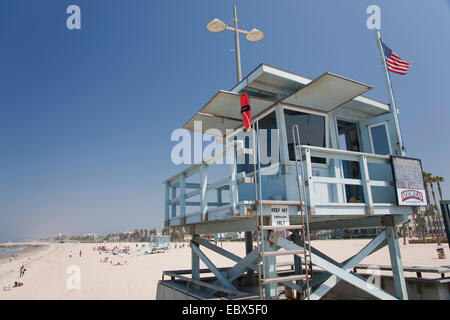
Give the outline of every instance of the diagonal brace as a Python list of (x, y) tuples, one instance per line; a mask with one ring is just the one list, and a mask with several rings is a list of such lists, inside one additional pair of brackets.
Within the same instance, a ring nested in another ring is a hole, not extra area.
[(198, 241), (199, 244), (223, 256), (233, 261), (238, 262), (242, 259), (242, 258), (220, 247), (215, 245), (208, 241), (204, 239), (200, 238)]
[[(351, 258), (345, 261), (342, 267), (345, 271), (349, 272), (365, 258), (369, 255), (385, 246), (387, 244), (385, 231), (381, 233), (366, 245), (364, 248)], [(322, 284), (311, 294), (310, 299), (313, 300), (319, 300), (335, 286), (341, 279), (334, 274), (330, 276), (328, 273), (320, 276), (329, 276), (326, 281)]]
[[(396, 298), (373, 285), (336, 265), (324, 259), (313, 253), (311, 255), (311, 260), (313, 264), (335, 275), (343, 280), (368, 293), (380, 299), (392, 300), (396, 300)], [(304, 250), (301, 246), (297, 245), (290, 241), (282, 237), (278, 237), (276, 244), (281, 247), (285, 248), (287, 250)]]
[[(238, 257), (239, 261), (231, 268), (226, 272), (225, 276), (227, 279), (227, 281), (231, 282), (238, 278), (241, 275), (246, 272), (247, 268), (256, 271), (258, 269), (254, 261), (258, 259), (258, 251), (259, 250), (255, 249), (243, 258)], [(217, 280), (214, 284), (218, 284)], [(214, 291), (210, 290), (210, 294)]]
[(230, 281), (225, 278), (225, 277), (209, 259), (191, 240), (191, 248), (200, 258), (211, 271), (217, 278), (224, 287), (228, 289), (237, 291), (237, 289), (232, 285)]

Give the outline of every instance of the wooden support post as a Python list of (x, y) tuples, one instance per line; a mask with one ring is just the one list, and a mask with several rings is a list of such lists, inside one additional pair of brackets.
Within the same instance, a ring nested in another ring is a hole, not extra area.
[[(336, 115), (332, 112), (330, 112), (328, 118), (329, 124), (330, 136), (331, 148), (336, 149), (340, 149), (338, 138), (339, 134), (338, 133), (338, 128), (337, 124)], [(332, 201), (338, 203), (346, 203), (345, 192), (345, 185), (337, 184), (331, 184), (332, 196)], [(338, 179), (343, 178), (342, 171), (342, 161), (337, 159), (329, 159), (330, 165), (330, 169), (331, 175)]]
[(239, 198), (238, 200), (238, 193), (237, 172), (237, 165), (236, 150), (234, 147), (231, 152), (233, 152), (233, 160), (231, 164), (230, 165), (230, 198), (231, 208), (234, 215), (237, 211)]
[[(180, 216), (181, 218), (185, 218), (186, 212), (186, 185), (185, 180), (186, 176), (185, 173), (181, 173), (180, 178)], [(186, 223), (183, 220), (182, 224)]]
[[(267, 257), (264, 257), (264, 274), (267, 279), (272, 278), (277, 278), (276, 260), (276, 256), (271, 256)], [(278, 298), (278, 284), (276, 283), (265, 284), (265, 297), (269, 300)], [(264, 241), (263, 239), (264, 251), (265, 253), (273, 251), (277, 251), (275, 245), (270, 244), (267, 240), (268, 236), (268, 232), (264, 230)]]
[(170, 190), (170, 186), (169, 182), (166, 182), (165, 185), (165, 217), (166, 225), (169, 226), (170, 226)]
[[(253, 235), (252, 231), (246, 231), (245, 234), (245, 239), (246, 255), (247, 255), (253, 251)], [(247, 273), (247, 283), (250, 284), (252, 283), (254, 273), (253, 270), (249, 269)]]
[(386, 226), (386, 234), (390, 255), (394, 284), (396, 296), (399, 299), (404, 300), (408, 300), (408, 298), (402, 264), (400, 251), (397, 236), (395, 230), (395, 226)]
[(218, 189), (216, 190), (217, 194), (217, 204), (218, 206), (222, 206), (223, 203), (222, 198), (222, 189)]
[(367, 156), (363, 155), (359, 157), (359, 165), (360, 167), (362, 184), (366, 207), (366, 213), (371, 216), (374, 212), (372, 193), (371, 189), (370, 180), (367, 161)]
[(313, 176), (312, 173), (312, 169), (311, 150), (307, 148), (305, 150), (305, 157), (306, 173), (305, 171), (306, 176), (305, 178), (307, 186), (306, 190), (307, 198), (305, 201), (309, 207), (309, 214), (314, 215), (315, 213), (315, 203), (316, 205), (315, 196), (315, 185), (312, 181)]
[(218, 270), (218, 269), (212, 262), (198, 247), (194, 242), (191, 242), (192, 249), (208, 268), (216, 277), (223, 287), (224, 287), (231, 290), (237, 291), (237, 290), (229, 280), (225, 277), (223, 273)]
[(207, 168), (206, 164), (202, 164), (200, 168), (200, 186), (201, 190), (200, 197), (200, 208), (202, 216), (202, 221), (205, 221), (207, 218), (207, 172)]
[[(176, 207), (176, 203), (173, 203), (171, 206), (171, 217), (176, 217), (177, 213)], [(172, 191), (171, 192), (171, 200), (177, 199), (176, 198), (176, 187), (171, 187)]]
[[(304, 274), (303, 273), (302, 260), (300, 256), (298, 255), (294, 255), (294, 266), (295, 274), (298, 275)], [(294, 232), (293, 242), (298, 245), (302, 245), (303, 246), (302, 240), (300, 235), (297, 231), (295, 234)], [(301, 280), (297, 280), (296, 283), (299, 286), (301, 286), (302, 282)], [(304, 266), (307, 267), (309, 266)]]
[[(195, 242), (199, 236), (198, 235), (194, 235), (192, 236), (191, 249), (191, 261), (192, 275), (192, 279), (199, 281), (200, 281), (200, 262), (199, 257), (192, 247), (194, 246), (199, 247), (199, 244)], [(199, 285), (194, 284), (193, 286), (196, 290), (200, 289)]]

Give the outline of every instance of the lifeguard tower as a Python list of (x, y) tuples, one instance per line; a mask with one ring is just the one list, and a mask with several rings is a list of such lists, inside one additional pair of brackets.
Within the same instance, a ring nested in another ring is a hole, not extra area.
[[(331, 73), (312, 79), (262, 63), (231, 90), (217, 92), (184, 126), (186, 130), (207, 133), (213, 129), (222, 135), (224, 143), (223, 151), (184, 170), (165, 181), (165, 225), (171, 227), (185, 227), (191, 234), (192, 270), (168, 271), (163, 275), (171, 277), (172, 283), (161, 281), (158, 286), (158, 297), (162, 298), (164, 290), (173, 289), (172, 297), (185, 298), (211, 299), (219, 297), (276, 299), (283, 288), (295, 289), (299, 298), (320, 299), (340, 281), (345, 281), (379, 299), (408, 299), (395, 227), (405, 222), (417, 207), (398, 205), (394, 183), (391, 155), (401, 155), (399, 136), (394, 120), (394, 115), (389, 105), (364, 96), (371, 86)], [(311, 246), (309, 239), (309, 230), (328, 230), (341, 228), (381, 228), (381, 232), (355, 255), (342, 262), (338, 262)], [(387, 245), (389, 249), (395, 286), (395, 295), (390, 294), (351, 271), (365, 257)], [(246, 232), (246, 257), (240, 257), (202, 239), (200, 235), (224, 232)], [(247, 133), (248, 139), (240, 140), (243, 129), (240, 111), (240, 93), (245, 92), (249, 95), (254, 129)], [(226, 176), (218, 181), (209, 181), (208, 170), (224, 157), (233, 158)], [(232, 268), (218, 267), (202, 250), (203, 246), (236, 262)], [(276, 257), (292, 255), (294, 268), (292, 272), (280, 274), (277, 270)], [(278, 161), (262, 162), (262, 147), (264, 140), (270, 155), (279, 154)], [(311, 265), (324, 272), (312, 278)], [(201, 278), (202, 273), (212, 273), (215, 277)], [(209, 269), (199, 269), (201, 259)], [(258, 287), (259, 291), (250, 289), (252, 281)], [(251, 233), (256, 237), (256, 245), (252, 242)], [(261, 135), (262, 129), (266, 130), (266, 138)], [(245, 161), (239, 164), (239, 157)]]

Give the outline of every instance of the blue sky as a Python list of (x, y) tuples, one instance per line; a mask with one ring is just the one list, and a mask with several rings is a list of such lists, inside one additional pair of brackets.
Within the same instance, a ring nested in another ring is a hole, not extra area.
[[(1, 0), (0, 8), (0, 240), (22, 240), (60, 232), (75, 234), (93, 232), (104, 233), (162, 226), (164, 189), (161, 181), (180, 170), (170, 162), (171, 131), (181, 126), (219, 89), (230, 89), (236, 83), (232, 33), (210, 34), (204, 26), (214, 17), (231, 21), (233, 1), (63, 0)], [(366, 7), (377, 3), (382, 8), (382, 35), (385, 42), (399, 55), (413, 65), (407, 76), (392, 76), (408, 156), (422, 158), (424, 169), (450, 180), (449, 104), (450, 8), (449, 1), (364, 1), (360, 0), (322, 1), (289, 1), (247, 0), (238, 2), (238, 17), (244, 27), (264, 30), (266, 38), (260, 43), (249, 43), (242, 37), (241, 46), (244, 75), (263, 62), (313, 78), (327, 71), (339, 74), (374, 86), (367, 96), (388, 101), (374, 34), (366, 28)], [(66, 8), (73, 3), (81, 7), (82, 30), (69, 31), (66, 27)], [(444, 193), (450, 198), (449, 182), (445, 182)]]

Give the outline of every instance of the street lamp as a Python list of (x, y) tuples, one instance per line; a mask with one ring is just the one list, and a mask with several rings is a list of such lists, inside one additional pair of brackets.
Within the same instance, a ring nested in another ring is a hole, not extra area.
[(258, 42), (264, 38), (264, 33), (261, 31), (255, 28), (250, 31), (242, 30), (238, 28), (238, 22), (236, 10), (236, 5), (234, 5), (234, 28), (229, 26), (225, 23), (219, 19), (215, 18), (210, 22), (206, 26), (208, 31), (215, 33), (222, 32), (226, 30), (233, 31), (235, 34), (235, 44), (236, 60), (237, 76), (238, 84), (242, 80), (241, 65), (240, 52), (239, 37), (239, 33), (246, 35), (246, 39), (251, 42)]

